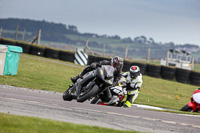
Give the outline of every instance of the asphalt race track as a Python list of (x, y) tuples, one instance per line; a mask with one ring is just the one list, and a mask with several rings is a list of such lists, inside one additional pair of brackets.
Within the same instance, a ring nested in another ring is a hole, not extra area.
[(75, 123), (79, 124), (99, 126), (104, 127), (123, 130), (132, 130), (144, 132), (170, 133), (200, 133), (200, 116), (187, 115), (170, 113), (154, 111), (147, 110), (143, 108), (135, 107), (131, 107), (130, 109), (114, 107), (95, 105), (89, 104), (89, 101), (82, 103), (78, 103), (75, 101), (67, 102), (69, 101), (63, 101), (62, 97), (62, 93), (38, 90), (34, 90), (3, 85), (0, 85), (0, 112), (21, 115), (38, 117), (52, 119), (67, 122)]

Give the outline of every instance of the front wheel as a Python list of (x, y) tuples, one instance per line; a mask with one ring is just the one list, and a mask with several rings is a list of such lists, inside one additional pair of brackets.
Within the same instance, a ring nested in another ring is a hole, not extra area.
[(73, 98), (72, 94), (71, 96), (70, 93), (72, 89), (73, 88), (70, 88), (66, 90), (63, 94), (63, 100), (66, 101), (71, 101)]
[(81, 92), (81, 93), (77, 98), (77, 102), (83, 102), (90, 98), (98, 91), (99, 87), (96, 85), (94, 85), (94, 86), (90, 88), (85, 92)]
[(193, 108), (189, 107), (188, 104), (184, 106), (180, 111), (184, 111), (191, 112), (193, 111)]

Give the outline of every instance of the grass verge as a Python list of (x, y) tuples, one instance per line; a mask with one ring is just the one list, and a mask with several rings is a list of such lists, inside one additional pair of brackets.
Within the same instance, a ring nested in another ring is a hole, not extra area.
[(126, 131), (116, 130), (94, 126), (90, 126), (75, 124), (69, 123), (46, 119), (42, 119), (34, 117), (19, 116), (1, 113), (0, 114), (0, 132), (3, 133), (67, 133), (65, 132), (70, 133), (138, 133), (140, 132), (130, 131)]

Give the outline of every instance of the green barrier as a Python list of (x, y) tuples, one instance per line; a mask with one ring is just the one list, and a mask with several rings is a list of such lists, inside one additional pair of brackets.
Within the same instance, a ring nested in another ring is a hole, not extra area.
[(21, 53), (23, 52), (22, 48), (17, 46), (13, 46), (5, 45), (8, 47), (8, 51), (7, 51), (5, 64), (4, 69), (4, 75), (17, 75), (18, 66), (19, 62), (20, 54)]

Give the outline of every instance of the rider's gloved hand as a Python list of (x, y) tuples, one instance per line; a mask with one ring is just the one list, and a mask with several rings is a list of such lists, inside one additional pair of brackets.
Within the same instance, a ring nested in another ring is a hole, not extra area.
[(96, 68), (99, 67), (103, 66), (101, 64), (97, 63), (96, 66)]
[(94, 69), (98, 68), (96, 67), (101, 67), (101, 64), (100, 64), (96, 62), (92, 63), (90, 66)]
[(97, 64), (96, 62), (93, 63), (89, 66), (94, 69), (96, 68)]

